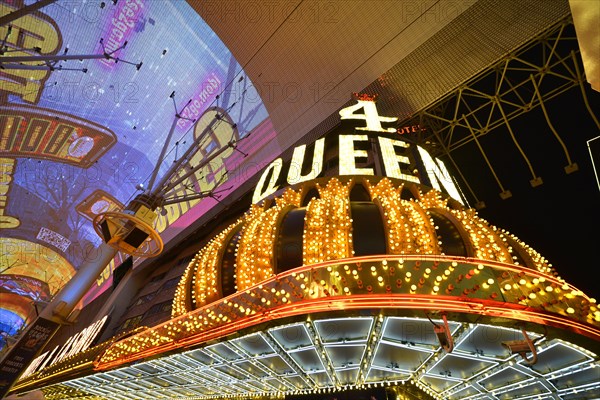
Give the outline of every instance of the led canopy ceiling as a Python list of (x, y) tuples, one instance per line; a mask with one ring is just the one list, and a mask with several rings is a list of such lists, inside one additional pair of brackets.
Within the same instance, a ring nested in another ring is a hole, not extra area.
[[(93, 258), (102, 240), (93, 229), (92, 221), (99, 213), (119, 211), (143, 188), (155, 166), (161, 178), (171, 163), (184, 153), (217, 112), (224, 120), (236, 125), (235, 131), (216, 127), (201, 143), (196, 158), (208, 157), (230, 139), (240, 140), (267, 118), (267, 113), (257, 92), (229, 50), (186, 1), (156, 2), (144, 0), (115, 2), (50, 2), (36, 11), (21, 14), (0, 27), (0, 255), (0, 273), (37, 279), (49, 286), (53, 294), (68, 281), (80, 265)], [(186, 181), (187, 188), (177, 188), (181, 193), (208, 190), (228, 180), (224, 162), (231, 154), (227, 152)], [(201, 202), (197, 201), (169, 205), (159, 217), (157, 229), (162, 233), (191, 208)], [(25, 2), (4, 0), (0, 4), (0, 15), (8, 16), (25, 6)], [(108, 285), (113, 261), (85, 301), (89, 301)], [(46, 276), (30, 276), (51, 252), (56, 258)], [(171, 126), (174, 139), (168, 147), (162, 165), (156, 165)], [(180, 220), (180, 227), (185, 227), (192, 220)], [(33, 264), (30, 256), (32, 250), (38, 254)], [(32, 315), (20, 315), (24, 321), (31, 320)], [(123, 260), (117, 255), (116, 264)]]

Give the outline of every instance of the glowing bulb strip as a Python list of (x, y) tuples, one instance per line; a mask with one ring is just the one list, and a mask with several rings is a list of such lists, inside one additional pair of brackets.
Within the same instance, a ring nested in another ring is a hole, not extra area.
[(192, 296), (195, 300), (194, 308), (200, 307), (218, 299), (219, 292), (218, 288), (221, 282), (217, 282), (220, 263), (226, 240), (229, 236), (230, 232), (238, 226), (238, 222), (231, 225), (215, 237), (203, 250), (196, 258), (198, 258), (198, 267), (195, 274), (195, 281), (193, 287)]
[(397, 188), (393, 186), (389, 179), (384, 178), (375, 185), (368, 184), (369, 191), (373, 200), (379, 201), (383, 211), (384, 226), (387, 234), (389, 254), (431, 254), (440, 253), (438, 242), (430, 218), (418, 203), (401, 199), (402, 185)]
[[(600, 313), (594, 301), (555, 278), (530, 269), (509, 264), (464, 258), (421, 255), (417, 258), (406, 256), (374, 256), (332, 261), (298, 268), (270, 278), (259, 284), (160, 325), (115, 343), (104, 353), (97, 365), (102, 369), (163, 352), (223, 336), (248, 326), (274, 319), (314, 312), (360, 308), (376, 308), (435, 309), (495, 316), (556, 326), (600, 340)], [(508, 291), (504, 289), (505, 282), (512, 282)], [(533, 298), (522, 293), (537, 294)], [(521, 278), (527, 282), (520, 284)]]
[(245, 218), (245, 224), (238, 245), (236, 261), (236, 274), (237, 290), (241, 291), (271, 277), (274, 273), (274, 244), (276, 239), (277, 221), (282, 216), (282, 212), (289, 207), (298, 207), (300, 202), (300, 194), (291, 189), (287, 189), (282, 196), (276, 200), (276, 205), (266, 210), (261, 207), (254, 205)]
[(237, 290), (244, 290), (268, 278), (274, 274), (273, 261), (273, 235), (276, 227), (275, 222), (278, 216), (279, 210), (274, 207), (265, 211), (254, 213), (251, 218), (247, 219), (241, 235), (238, 247), (236, 269)]
[[(182, 315), (194, 309), (216, 300), (219, 294), (218, 274), (218, 263), (220, 262), (225, 240), (229, 237), (229, 233), (241, 222), (237, 221), (209, 241), (207, 245), (200, 251), (195, 256), (188, 265), (179, 283), (174, 295), (172, 310), (172, 317)], [(190, 294), (187, 288), (191, 288)]]
[(399, 186), (398, 191), (393, 187), (390, 181), (386, 179), (382, 179), (376, 186), (369, 184), (368, 187), (372, 199), (381, 205), (383, 212), (383, 220), (387, 238), (387, 245), (388, 253), (393, 254), (403, 254), (404, 250), (404, 221), (405, 217), (402, 211), (402, 205), (400, 195), (403, 185)]
[(534, 266), (538, 271), (549, 274), (556, 275), (556, 272), (552, 266), (543, 256), (519, 239), (519, 238), (505, 230), (496, 228), (497, 231), (500, 237), (508, 237), (524, 250), (531, 260), (533, 268)]
[(435, 233), (434, 225), (429, 216), (418, 202), (402, 200), (406, 210), (410, 211), (409, 222), (410, 230), (412, 234), (413, 241), (415, 249), (414, 253), (422, 253), (429, 254), (442, 253), (438, 245), (437, 235)]
[(420, 195), (420, 203), (424, 209), (435, 208), (440, 208), (444, 209), (448, 208), (447, 204), (449, 199), (443, 199), (441, 192), (434, 190), (430, 190), (424, 194), (422, 192)]
[(186, 288), (190, 286), (192, 277), (195, 271), (196, 266), (194, 258), (188, 265), (185, 270), (179, 283), (175, 291), (174, 296), (171, 314), (172, 318), (182, 315), (190, 311), (190, 307), (188, 307), (187, 302), (188, 296)]
[(306, 265), (348, 257), (352, 255), (352, 225), (350, 217), (349, 196), (349, 185), (344, 185), (333, 177), (325, 187), (317, 186), (319, 191), (320, 199), (315, 198), (310, 201), (307, 207), (303, 237), (303, 263)]
[(475, 257), (480, 259), (491, 260), (508, 263), (513, 263), (512, 257), (503, 242), (485, 220), (478, 217), (475, 210), (450, 210), (451, 213), (460, 221), (468, 233), (476, 253)]

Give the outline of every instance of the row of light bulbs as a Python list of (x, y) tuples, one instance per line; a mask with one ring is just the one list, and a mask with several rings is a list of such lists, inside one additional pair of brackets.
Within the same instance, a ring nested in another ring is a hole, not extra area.
[[(582, 293), (575, 292), (568, 286), (539, 282), (517, 278), (507, 271), (497, 277), (493, 270), (488, 279), (472, 278), (482, 272), (483, 264), (455, 276), (456, 261), (443, 270), (404, 271), (401, 276), (397, 276), (404, 266), (399, 262), (393, 275), (382, 263), (382, 271), (361, 272), (359, 268), (331, 270), (319, 277), (308, 276), (291, 284), (297, 285), (291, 290), (277, 290), (266, 295), (250, 290), (252, 298), (244, 304), (233, 302), (234, 306), (230, 313), (208, 311), (190, 314), (184, 328), (197, 331), (250, 315), (258, 310), (308, 298), (336, 295), (350, 295), (362, 292), (373, 293), (401, 292), (435, 294), (482, 297), (497, 300), (515, 298), (514, 302), (543, 308), (569, 315), (578, 312), (578, 316), (598, 321), (600, 316), (594, 301), (587, 301)], [(475, 248), (476, 258), (509, 264), (515, 264), (507, 238), (516, 243), (523, 244), (517, 238), (492, 226), (478, 216), (474, 210), (450, 209), (437, 191), (420, 194), (421, 202), (401, 199), (402, 185), (396, 187), (386, 177), (373, 186), (365, 180), (373, 200), (379, 203), (383, 209), (389, 249), (401, 254), (410, 248), (416, 254), (434, 254), (440, 251), (434, 225), (427, 212), (427, 208), (434, 208), (450, 215), (463, 227)], [(307, 206), (304, 234), (304, 264), (311, 265), (352, 256), (352, 239), (349, 194), (352, 181), (346, 185), (333, 177), (325, 186), (317, 185), (320, 197), (312, 199)], [(299, 207), (301, 198), (299, 192), (289, 189), (276, 199), (274, 207), (254, 206), (243, 218), (243, 227), (236, 253), (236, 280), (238, 293), (242, 294), (274, 275), (273, 264), (276, 224), (280, 215), (290, 207)], [(173, 315), (181, 317), (193, 309), (202, 307), (215, 297), (220, 254), (236, 222), (210, 242), (189, 265), (176, 292)], [(149, 335), (140, 343), (145, 346), (161, 344), (178, 336), (180, 329), (174, 326), (166, 329), (166, 337)], [(524, 246), (540, 272), (547, 273), (553, 270), (534, 250)], [(123, 352), (115, 350), (114, 355), (104, 355), (109, 359), (115, 359), (136, 350), (138, 346), (124, 345)], [(570, 300), (585, 299), (583, 307)]]
[[(475, 248), (477, 258), (508, 263), (515, 263), (511, 253), (513, 249), (507, 244), (506, 235), (524, 247), (540, 272), (553, 273), (552, 269), (539, 254), (507, 232), (499, 230), (477, 216), (475, 210), (459, 210), (448, 208), (446, 201), (437, 190), (431, 190), (424, 194), (419, 192), (420, 202), (401, 199), (403, 185), (395, 186), (389, 179), (385, 178), (374, 185), (364, 180), (372, 198), (382, 209), (390, 254), (441, 254), (440, 243), (437, 237), (434, 224), (427, 212), (428, 207), (442, 210), (461, 222)], [(349, 209), (349, 193), (353, 180), (346, 185), (333, 177), (325, 186), (317, 186), (321, 198), (311, 199), (308, 205), (304, 233), (303, 260), (305, 265), (352, 256), (352, 222)], [(236, 290), (244, 290), (274, 275), (273, 257), (277, 222), (283, 211), (292, 207), (298, 207), (301, 199), (300, 193), (288, 188), (281, 196), (275, 199), (276, 205), (267, 209), (254, 205), (244, 218), (244, 227), (236, 249)], [(219, 265), (218, 249), (222, 248), (228, 235), (221, 233), (208, 244), (209, 250), (203, 249), (192, 262), (186, 271), (176, 293), (173, 309), (173, 316), (181, 315), (204, 304), (215, 298)], [(191, 302), (188, 297), (191, 287)], [(231, 231), (233, 225), (225, 230)]]
[(336, 296), (346, 296), (370, 294), (394, 294), (435, 295), (439, 294), (497, 300), (517, 304), (521, 303), (530, 307), (593, 322), (600, 320), (600, 314), (594, 301), (589, 300), (581, 293), (552, 277), (545, 277), (532, 270), (521, 269), (521, 273), (494, 265), (463, 263), (456, 261), (439, 262), (435, 260), (426, 261), (389, 257), (378, 260), (331, 263), (298, 272), (291, 271), (222, 300), (210, 304), (159, 326), (115, 344), (104, 354), (103, 361), (109, 362), (144, 351), (241, 320), (249, 316), (276, 308), (280, 305), (298, 303), (308, 300)]

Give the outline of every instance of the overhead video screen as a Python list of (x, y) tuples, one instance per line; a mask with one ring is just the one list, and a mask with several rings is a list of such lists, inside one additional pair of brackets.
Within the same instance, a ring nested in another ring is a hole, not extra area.
[[(157, 183), (206, 126), (208, 120), (220, 113), (228, 124), (216, 129), (201, 142), (195, 161), (216, 151), (231, 139), (240, 139), (268, 120), (268, 115), (257, 91), (228, 49), (186, 1), (119, 0), (111, 1), (60, 0), (0, 26), (1, 56), (0, 85), (0, 238), (15, 240), (0, 240), (0, 273), (12, 274), (11, 265), (21, 265), (29, 256), (27, 243), (40, 244), (61, 256), (55, 261), (70, 264), (62, 270), (78, 269), (102, 242), (90, 223), (98, 213), (122, 208), (140, 191), (136, 188), (148, 183), (170, 132), (173, 136), (157, 175)], [(228, 180), (226, 164), (239, 155), (231, 149), (187, 181), (198, 191), (224, 184)], [(158, 222), (158, 231), (163, 232), (200, 202), (171, 206)], [(33, 2), (20, 0), (0, 0), (0, 15), (7, 15)], [(100, 276), (98, 285), (109, 283)], [(195, 211), (194, 220), (205, 211)], [(189, 224), (193, 219), (178, 222)]]

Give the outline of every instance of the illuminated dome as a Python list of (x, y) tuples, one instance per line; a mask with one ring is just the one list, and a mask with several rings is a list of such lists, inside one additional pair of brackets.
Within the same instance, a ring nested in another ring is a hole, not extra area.
[[(342, 180), (335, 178), (310, 182), (296, 189), (287, 189), (280, 196), (253, 206), (243, 217), (216, 236), (197, 254), (188, 267), (178, 289), (173, 310), (173, 317), (184, 314), (221, 298), (252, 287), (273, 276), (297, 267), (367, 256), (396, 256), (382, 258), (381, 266), (398, 264), (387, 273), (376, 272), (371, 275), (378, 277), (376, 285), (369, 285), (360, 273), (346, 274), (375, 292), (382, 288), (388, 293), (404, 293), (440, 296), (445, 295), (504, 301), (576, 318), (587, 323), (597, 323), (600, 319), (595, 301), (560, 279), (554, 269), (540, 254), (508, 232), (492, 225), (478, 216), (475, 210), (467, 209), (434, 189), (424, 192), (422, 187), (384, 178), (367, 177)], [(325, 283), (305, 287), (301, 296), (315, 296), (320, 290), (328, 296), (353, 294), (346, 279), (334, 274)], [(442, 260), (452, 262), (448, 270), (440, 266)], [(466, 261), (468, 265), (456, 267), (462, 261)], [(406, 264), (411, 264), (412, 268), (402, 268)], [(419, 267), (431, 263), (429, 268)]]
[[(358, 177), (323, 178), (293, 186), (258, 204), (208, 242), (189, 263), (175, 294), (171, 320), (115, 342), (99, 354), (93, 366), (99, 378), (109, 378), (116, 367), (126, 376), (141, 376), (163, 370), (182, 375), (194, 369), (229, 382), (227, 388), (190, 373), (184, 395), (202, 398), (253, 396), (306, 395), (382, 387), (400, 392), (416, 387), (422, 396), (440, 399), (482, 398), (491, 395), (507, 398), (558, 393), (564, 398), (589, 398), (599, 393), (596, 368), (600, 338), (600, 315), (595, 301), (560, 278), (541, 255), (509, 233), (494, 226), (440, 192), (386, 178)], [(156, 354), (172, 353), (181, 348), (183, 352), (156, 360)], [(534, 383), (544, 379), (552, 388)], [(72, 386), (57, 386), (63, 392)], [(80, 383), (93, 390), (82, 378)]]

